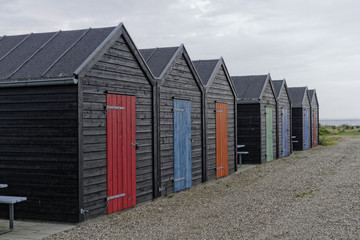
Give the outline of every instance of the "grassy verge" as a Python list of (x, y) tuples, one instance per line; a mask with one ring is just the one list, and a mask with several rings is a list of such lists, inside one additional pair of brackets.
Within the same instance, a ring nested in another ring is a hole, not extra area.
[(360, 126), (350, 126), (346, 125), (338, 126), (321, 126), (321, 124), (319, 130), (320, 134), (319, 137), (320, 143), (321, 145), (328, 146), (335, 145), (337, 140), (338, 140), (342, 137), (336, 137), (338, 134), (338, 136), (345, 135), (360, 135)]

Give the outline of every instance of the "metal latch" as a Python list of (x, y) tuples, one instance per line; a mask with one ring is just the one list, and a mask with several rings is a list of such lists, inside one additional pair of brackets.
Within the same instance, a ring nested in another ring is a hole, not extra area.
[(122, 194), (112, 196), (108, 197), (107, 196), (107, 201), (122, 197), (125, 197), (126, 195), (126, 193), (122, 193)]
[(184, 112), (184, 109), (174, 108), (173, 109), (174, 113), (175, 111)]
[(134, 147), (135, 147), (136, 150), (139, 149), (138, 143), (136, 141), (130, 144)]
[(180, 181), (185, 180), (185, 177), (181, 177), (183, 178), (174, 179), (174, 182), (176, 182)]
[(107, 111), (108, 109), (112, 109), (123, 110), (125, 110), (125, 107), (117, 106), (106, 106)]
[(162, 192), (160, 191), (165, 191), (166, 188), (164, 187), (159, 187), (159, 191)]
[(221, 167), (216, 168), (216, 170), (219, 170), (225, 168), (223, 166)]
[(223, 110), (215, 110), (215, 112), (223, 112)]

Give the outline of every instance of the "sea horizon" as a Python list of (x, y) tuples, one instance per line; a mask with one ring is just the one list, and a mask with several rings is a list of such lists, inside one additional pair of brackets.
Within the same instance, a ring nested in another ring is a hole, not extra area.
[(326, 119), (324, 118), (319, 120), (320, 124), (324, 126), (339, 126), (343, 125), (356, 126), (360, 126), (360, 118), (346, 118), (340, 119), (330, 118)]

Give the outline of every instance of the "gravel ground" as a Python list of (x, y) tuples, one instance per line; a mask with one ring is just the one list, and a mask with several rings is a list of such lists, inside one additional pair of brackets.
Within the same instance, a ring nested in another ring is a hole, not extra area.
[(360, 239), (360, 136), (343, 136), (335, 146), (325, 147), (321, 146), (302, 152), (295, 152), (292, 156), (279, 159), (269, 163), (263, 164), (242, 173), (233, 174), (227, 177), (195, 186), (188, 190), (173, 194), (137, 206), (127, 211), (123, 211), (89, 220), (69, 231), (52, 236), (47, 239)]

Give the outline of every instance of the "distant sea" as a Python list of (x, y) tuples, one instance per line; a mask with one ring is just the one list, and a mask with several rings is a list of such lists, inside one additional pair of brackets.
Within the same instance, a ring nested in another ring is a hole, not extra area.
[(324, 125), (331, 126), (339, 126), (343, 125), (356, 126), (360, 126), (360, 119), (321, 119), (319, 120), (321, 125), (326, 126)]

